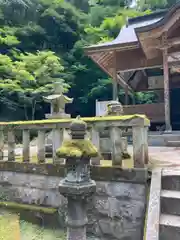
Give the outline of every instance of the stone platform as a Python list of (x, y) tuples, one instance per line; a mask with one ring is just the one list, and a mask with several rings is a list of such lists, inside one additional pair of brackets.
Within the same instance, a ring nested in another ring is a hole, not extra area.
[(180, 148), (180, 131), (172, 131), (172, 133), (162, 134), (159, 133), (161, 132), (149, 132), (149, 136), (148, 140), (149, 146), (179, 146)]

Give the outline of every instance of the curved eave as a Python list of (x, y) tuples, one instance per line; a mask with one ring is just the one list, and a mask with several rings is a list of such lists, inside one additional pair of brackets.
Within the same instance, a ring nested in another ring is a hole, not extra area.
[(161, 27), (167, 23), (171, 17), (175, 14), (178, 9), (180, 9), (180, 2), (177, 3), (170, 8), (170, 9), (164, 17), (160, 20), (159, 21), (147, 26), (140, 27), (135, 29), (136, 33), (141, 33), (150, 31), (157, 28)]
[(128, 49), (137, 48), (139, 47), (139, 43), (136, 41), (137, 42), (125, 43), (118, 43), (114, 44), (113, 42), (114, 41), (103, 44), (95, 45), (87, 47), (84, 47), (84, 51), (86, 55), (91, 55), (91, 53), (98, 52), (106, 51), (110, 51), (119, 50), (117, 51)]

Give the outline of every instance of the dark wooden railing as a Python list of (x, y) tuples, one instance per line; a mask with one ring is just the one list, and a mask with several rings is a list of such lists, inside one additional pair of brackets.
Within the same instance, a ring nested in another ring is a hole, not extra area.
[(131, 105), (127, 105), (123, 106), (124, 112), (124, 114), (142, 114), (146, 115), (151, 122), (152, 123), (163, 123), (165, 122), (165, 118), (164, 103), (155, 103), (153, 104), (145, 104)]

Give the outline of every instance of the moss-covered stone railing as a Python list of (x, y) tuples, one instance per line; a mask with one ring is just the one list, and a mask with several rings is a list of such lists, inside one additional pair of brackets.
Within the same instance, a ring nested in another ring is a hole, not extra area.
[[(100, 152), (100, 138), (99, 133), (105, 128), (109, 129), (110, 133), (111, 148), (113, 165), (121, 165), (122, 159), (122, 150), (121, 146), (122, 142), (122, 129), (127, 128), (132, 128), (133, 142), (133, 158), (135, 167), (144, 167), (144, 164), (148, 162), (148, 128), (150, 124), (149, 120), (143, 115), (127, 115), (125, 116), (112, 116), (102, 117), (82, 118), (88, 125), (88, 129), (90, 137), (93, 143), (97, 148)], [(52, 131), (53, 153), (53, 160), (56, 161), (56, 150), (61, 146), (64, 139), (68, 136), (67, 131), (69, 128), (72, 119), (55, 119), (53, 120), (25, 121), (19, 122), (0, 122), (0, 161), (4, 160), (3, 156), (4, 154), (4, 143), (5, 135), (7, 135), (8, 155), (8, 161), (15, 161), (15, 149), (16, 145), (15, 141), (16, 131), (22, 131), (22, 141), (23, 145), (22, 150), (23, 162), (30, 162), (30, 131), (37, 131), (38, 133), (37, 153), (38, 163), (45, 163), (45, 143), (46, 131), (48, 130)]]

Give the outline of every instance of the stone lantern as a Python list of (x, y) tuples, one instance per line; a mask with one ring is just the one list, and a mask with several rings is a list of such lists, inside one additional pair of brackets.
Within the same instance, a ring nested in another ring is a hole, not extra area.
[(90, 174), (90, 158), (98, 156), (98, 152), (96, 148), (89, 139), (85, 139), (85, 137), (87, 126), (85, 122), (78, 118), (73, 121), (70, 127), (71, 133), (71, 140), (64, 141), (60, 149), (57, 150), (57, 156), (66, 159), (66, 165), (65, 163), (66, 170), (66, 174), (65, 178), (61, 181), (59, 185), (59, 189), (60, 193), (66, 197), (68, 201), (68, 209), (66, 223), (67, 221), (67, 240), (86, 240), (86, 226), (88, 221), (86, 211), (87, 198), (91, 196), (95, 193), (96, 189), (96, 183), (91, 179)]
[[(108, 111), (107, 112), (107, 116), (120, 116), (124, 115), (123, 105), (120, 103), (118, 99), (115, 101), (110, 101), (107, 106)], [(128, 152), (127, 147), (128, 149), (128, 144), (127, 137), (121, 137), (121, 140), (119, 144), (118, 142), (115, 144), (121, 148), (122, 155), (122, 159), (129, 159), (131, 157), (129, 153)], [(118, 133), (120, 137), (122, 134), (122, 132), (119, 128), (119, 134), (117, 131), (117, 135)]]
[(46, 118), (54, 119), (65, 118), (70, 118), (70, 115), (65, 113), (65, 105), (73, 102), (73, 99), (68, 97), (63, 94), (63, 90), (62, 83), (58, 82), (55, 82), (53, 88), (54, 88), (54, 92), (53, 94), (46, 97), (43, 97), (45, 101), (51, 104), (51, 114), (46, 114)]

